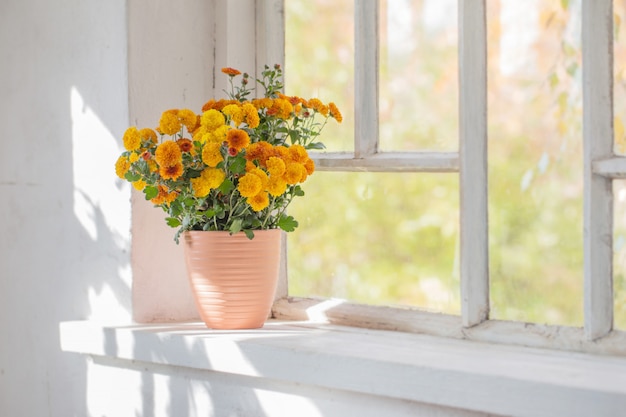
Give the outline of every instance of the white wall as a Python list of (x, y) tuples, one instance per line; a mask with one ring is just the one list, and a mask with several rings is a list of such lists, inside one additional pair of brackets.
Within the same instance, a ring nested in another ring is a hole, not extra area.
[(129, 189), (111, 175), (123, 130), (128, 121), (126, 59), (126, 5), (124, 0), (68, 0), (52, 2), (45, 0), (3, 0), (0, 4), (0, 122), (2, 128), (0, 146), (0, 416), (86, 416), (86, 363), (83, 357), (60, 352), (58, 322), (70, 319), (108, 317), (126, 320), (130, 318), (129, 213)]

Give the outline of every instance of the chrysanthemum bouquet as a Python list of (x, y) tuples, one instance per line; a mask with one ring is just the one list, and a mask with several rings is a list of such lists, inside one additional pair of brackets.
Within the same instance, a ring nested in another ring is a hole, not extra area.
[[(129, 127), (122, 138), (125, 149), (115, 164), (116, 175), (129, 182), (157, 207), (161, 207), (167, 214), (165, 219), (168, 225), (178, 229), (174, 237), (177, 243), (182, 232), (192, 230), (243, 232), (251, 239), (255, 235), (252, 231), (279, 228), (288, 232), (297, 228), (298, 222), (285, 212), (294, 197), (305, 195), (300, 185), (316, 169), (306, 150), (325, 148), (317, 138), (330, 117), (341, 123), (343, 117), (334, 103), (325, 104), (316, 98), (307, 100), (282, 94), (282, 69), (276, 64), (272, 69), (266, 66), (261, 78), (253, 81), (264, 89), (264, 98), (247, 99), (254, 89), (249, 87), (250, 77), (233, 68), (223, 68), (222, 72), (229, 77), (229, 99), (209, 100), (203, 107), (200, 115), (188, 109), (174, 109), (163, 112), (157, 129)], [(234, 80), (241, 75), (239, 85), (235, 85)]]

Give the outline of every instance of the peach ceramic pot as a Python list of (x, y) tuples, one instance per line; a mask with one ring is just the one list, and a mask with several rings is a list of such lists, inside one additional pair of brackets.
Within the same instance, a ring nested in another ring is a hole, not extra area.
[(184, 231), (184, 250), (187, 269), (193, 295), (200, 315), (207, 327), (214, 329), (249, 329), (262, 327), (268, 316), (274, 299), (278, 277), (280, 254), (280, 229), (254, 231), (254, 237), (251, 241), (243, 232), (234, 234), (224, 231)]

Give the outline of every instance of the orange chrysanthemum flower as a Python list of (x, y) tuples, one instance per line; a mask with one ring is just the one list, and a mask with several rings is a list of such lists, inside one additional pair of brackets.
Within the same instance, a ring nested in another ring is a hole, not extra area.
[(183, 168), (182, 162), (172, 166), (160, 166), (159, 173), (163, 179), (170, 179), (175, 180), (179, 178), (183, 173), (184, 168)]
[(229, 148), (233, 148), (239, 151), (247, 147), (250, 143), (250, 138), (247, 132), (243, 130), (239, 129), (232, 129), (227, 132), (226, 139), (228, 143)]
[(335, 104), (336, 103), (330, 102), (328, 105), (330, 111), (330, 115), (339, 123), (341, 123), (343, 119), (342, 115), (340, 111)]
[(163, 185), (158, 185), (158, 195), (151, 200), (152, 203), (156, 205), (168, 204), (175, 200), (179, 193), (175, 191), (170, 193), (168, 188)]
[(226, 67), (221, 69), (221, 72), (228, 75), (232, 77), (235, 76), (239, 75), (242, 73), (238, 70), (230, 67)]
[(242, 110), (245, 117), (245, 121), (249, 128), (254, 129), (259, 126), (260, 120), (256, 107), (249, 103), (243, 103)]
[(180, 149), (176, 142), (170, 140), (162, 143), (157, 147), (155, 154), (155, 159), (157, 163), (161, 166), (173, 166), (181, 163), (182, 159), (182, 154)]
[(193, 147), (193, 145), (192, 141), (186, 138), (182, 138), (176, 141), (176, 142), (182, 152), (188, 152), (192, 151)]
[(304, 162), (304, 166), (306, 170), (308, 175), (312, 175), (314, 173), (315, 169), (315, 164), (313, 160), (309, 158)]

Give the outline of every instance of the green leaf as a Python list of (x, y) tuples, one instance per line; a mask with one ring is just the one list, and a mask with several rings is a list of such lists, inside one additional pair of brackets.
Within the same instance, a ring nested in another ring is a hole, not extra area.
[(218, 188), (220, 192), (224, 194), (228, 194), (234, 189), (234, 185), (232, 181), (230, 179), (226, 178)]
[(305, 195), (305, 193), (300, 186), (296, 186), (295, 188), (294, 186), (294, 195), (300, 197), (301, 197)]
[(192, 207), (196, 204), (196, 200), (195, 199), (191, 197), (187, 197), (183, 202), (184, 206), (187, 207)]
[(136, 173), (134, 174), (130, 172), (127, 172), (125, 175), (125, 179), (130, 182), (134, 182), (139, 180), (141, 179), (141, 175)]
[(144, 188), (145, 198), (146, 200), (150, 200), (154, 198), (158, 195), (159, 191), (157, 187), (155, 186), (147, 186)]
[(179, 215), (182, 211), (182, 206), (180, 202), (178, 201), (173, 201), (170, 206), (169, 212), (170, 216), (175, 217)]
[(242, 230), (242, 221), (241, 219), (237, 219), (235, 220), (234, 220), (229, 229), (230, 233), (233, 234), (238, 232)]
[(247, 228), (244, 232), (248, 238), (248, 239), (252, 240), (254, 237), (254, 232), (252, 230), (248, 229)]
[(292, 216), (282, 215), (277, 224), (279, 228), (280, 228), (286, 232), (293, 232), (298, 225), (298, 223)]
[(230, 171), (236, 174), (241, 174), (245, 172), (246, 160), (243, 156), (239, 155), (238, 156), (234, 158), (229, 167)]
[(173, 227), (175, 227), (180, 226), (181, 222), (176, 218), (173, 217), (169, 217), (165, 219), (168, 226)]
[(326, 149), (326, 147), (323, 143), (319, 142), (313, 142), (315, 143), (311, 143), (306, 146), (306, 149), (312, 149), (321, 150)]

